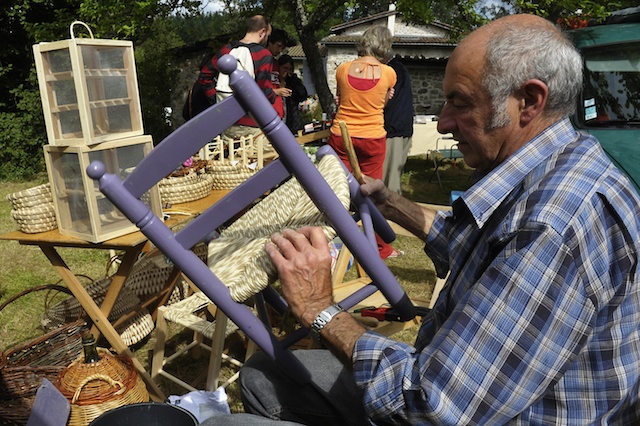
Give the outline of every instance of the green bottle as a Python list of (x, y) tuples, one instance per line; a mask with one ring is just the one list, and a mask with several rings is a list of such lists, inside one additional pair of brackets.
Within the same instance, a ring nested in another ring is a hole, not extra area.
[(96, 345), (96, 341), (93, 335), (90, 333), (82, 337), (82, 342), (84, 353), (84, 363), (88, 364), (91, 363), (97, 362), (101, 359), (97, 352)]

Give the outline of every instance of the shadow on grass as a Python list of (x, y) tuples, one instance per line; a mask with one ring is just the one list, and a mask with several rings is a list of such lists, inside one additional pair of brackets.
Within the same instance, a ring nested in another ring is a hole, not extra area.
[(455, 190), (459, 190), (463, 191), (469, 188), (473, 183), (471, 178), (473, 170), (465, 165), (463, 161), (459, 159), (455, 162), (437, 156), (436, 161), (439, 165), (438, 172), (440, 179), (441, 186), (439, 185), (432, 158), (425, 155), (408, 158), (402, 178), (402, 190), (404, 196), (414, 201), (422, 203), (442, 205), (449, 205), (451, 191)]

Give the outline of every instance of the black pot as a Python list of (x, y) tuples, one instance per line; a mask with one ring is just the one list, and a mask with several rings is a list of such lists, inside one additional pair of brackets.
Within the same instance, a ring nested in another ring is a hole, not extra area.
[(197, 426), (199, 421), (188, 411), (180, 407), (169, 404), (152, 403), (141, 403), (125, 405), (111, 410), (104, 413), (90, 423), (89, 426), (191, 426)]

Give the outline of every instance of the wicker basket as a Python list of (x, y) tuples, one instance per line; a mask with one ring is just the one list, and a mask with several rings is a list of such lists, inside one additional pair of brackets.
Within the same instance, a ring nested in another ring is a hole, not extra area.
[[(85, 311), (75, 297), (69, 297), (49, 308), (42, 314), (41, 325), (46, 329), (51, 329), (67, 322), (76, 320), (85, 316)], [(153, 326), (152, 318), (146, 309), (142, 309), (139, 313), (122, 324), (117, 326), (116, 329), (127, 346), (137, 343), (151, 333)], [(129, 289), (125, 287), (121, 291), (111, 312), (108, 317), (111, 322), (115, 322), (119, 318), (135, 309), (142, 301)], [(99, 306), (102, 302), (110, 284), (111, 278), (102, 278), (85, 287), (88, 293)]]
[(81, 354), (82, 350), (81, 335), (89, 330), (84, 321), (77, 321), (63, 326), (27, 343), (7, 351), (4, 356), (0, 356), (0, 424), (15, 425), (25, 425), (32, 409), (36, 393), (44, 377), (54, 382), (59, 373), (71, 362)]
[[(113, 322), (159, 292), (163, 289), (173, 269), (173, 265), (167, 262), (163, 254), (159, 251), (155, 251), (144, 256), (135, 263), (119, 295), (109, 316), (109, 320)], [(75, 297), (70, 297), (49, 308), (42, 314), (41, 323), (44, 328), (50, 329), (82, 317), (85, 313), (81, 305)], [(152, 318), (146, 310), (142, 310), (136, 315), (116, 328), (122, 339), (128, 346), (138, 343), (152, 332), (154, 325)], [(98, 305), (102, 303), (110, 283), (110, 278), (103, 278), (92, 283), (86, 287), (87, 292)], [(167, 301), (167, 305), (183, 299), (188, 290), (188, 283), (181, 278)], [(207, 253), (207, 247), (203, 244), (197, 244), (193, 250), (202, 260), (206, 259)]]
[(113, 355), (106, 349), (98, 348), (101, 359), (96, 363), (85, 364), (83, 354), (79, 357), (60, 373), (54, 383), (57, 388), (71, 402), (71, 413), (67, 426), (85, 426), (103, 413), (112, 409), (129, 404), (149, 401), (149, 395), (143, 382), (133, 367), (132, 362), (127, 358)]
[(235, 164), (226, 159), (222, 161), (211, 161), (209, 165), (206, 169), (207, 173), (212, 177), (212, 189), (233, 189), (245, 181), (256, 173), (256, 171), (241, 162), (235, 163)]
[(210, 176), (204, 173), (192, 172), (183, 176), (163, 178), (158, 185), (163, 205), (169, 205), (194, 201), (205, 197), (211, 192), (213, 180)]
[(12, 207), (11, 215), (18, 225), (20, 230), (26, 233), (36, 233), (48, 231), (57, 228), (56, 216), (49, 184), (44, 184), (7, 195), (6, 199), (9, 201)]

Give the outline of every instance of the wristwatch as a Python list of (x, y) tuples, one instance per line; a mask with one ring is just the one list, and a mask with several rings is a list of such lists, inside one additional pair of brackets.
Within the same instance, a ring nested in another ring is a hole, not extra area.
[(323, 328), (338, 314), (345, 311), (341, 306), (337, 304), (333, 304), (319, 313), (318, 315), (310, 326), (310, 335), (315, 341), (320, 342), (320, 333)]

